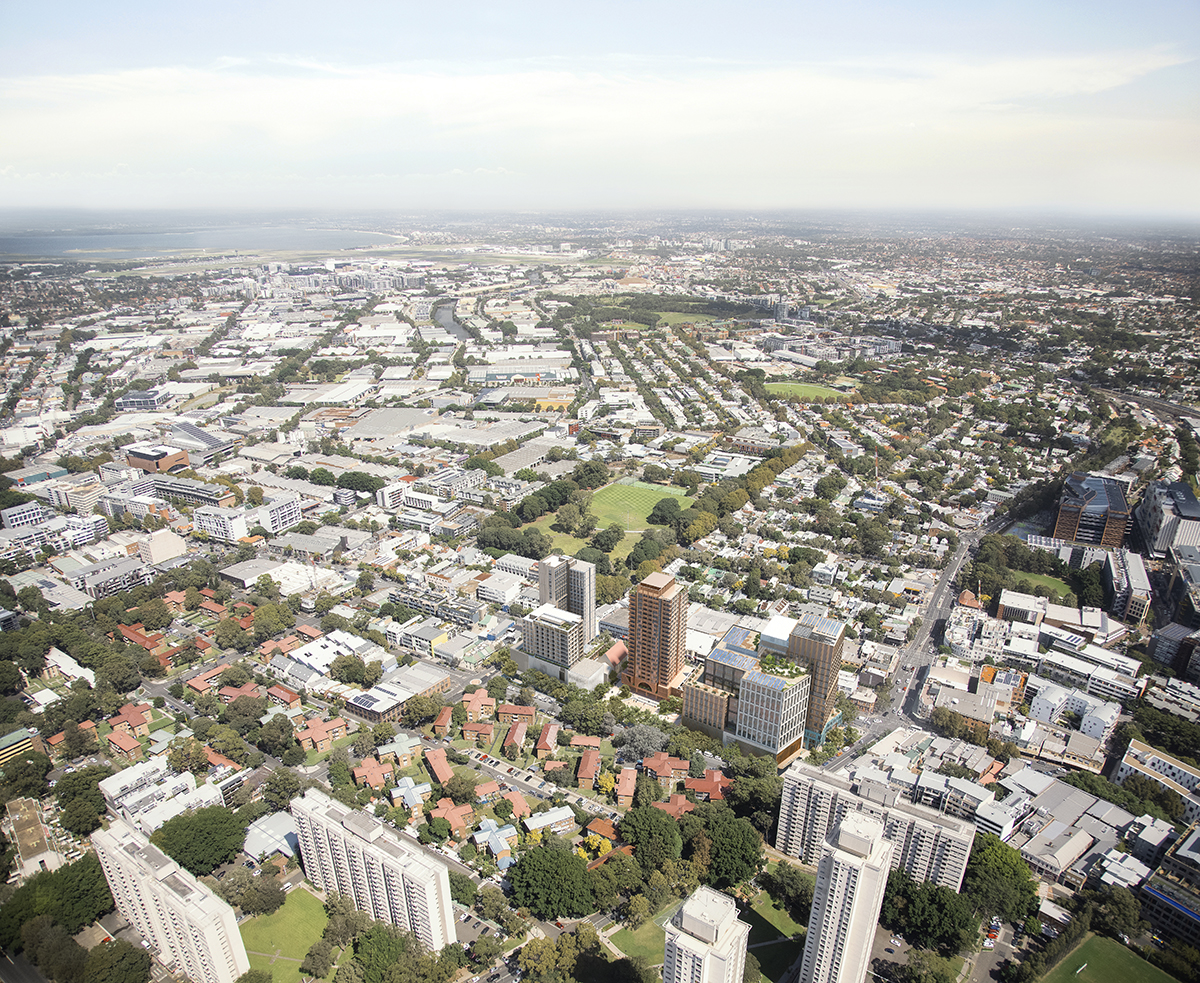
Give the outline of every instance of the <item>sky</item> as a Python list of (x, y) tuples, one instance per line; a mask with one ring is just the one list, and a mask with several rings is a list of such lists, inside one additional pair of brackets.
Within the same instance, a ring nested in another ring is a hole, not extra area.
[(989, 2), (656, 2), (585, 4), (526, 2), (210, 2), (186, 4), (118, 0), (23, 4), (0, 3), (0, 207), (546, 210), (635, 209), (936, 209), (1040, 212), (1195, 219), (1200, 211), (1200, 2)]

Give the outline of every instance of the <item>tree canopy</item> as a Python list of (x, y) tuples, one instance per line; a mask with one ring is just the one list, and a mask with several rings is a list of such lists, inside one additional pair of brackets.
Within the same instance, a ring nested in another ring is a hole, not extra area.
[(89, 853), (77, 861), (54, 870), (37, 873), (18, 888), (0, 909), (0, 947), (11, 949), (18, 942), (22, 925), (40, 915), (50, 915), (72, 935), (113, 908), (113, 901), (97, 856)]
[(630, 809), (620, 821), (619, 832), (623, 840), (634, 847), (634, 856), (646, 871), (657, 869), (667, 860), (680, 858), (682, 852), (683, 840), (679, 826), (674, 819), (664, 811), (650, 806)]
[(578, 917), (591, 913), (594, 901), (584, 860), (574, 853), (551, 849), (543, 845), (525, 852), (510, 870), (509, 876), (517, 904), (538, 918)]
[(963, 882), (963, 895), (971, 900), (975, 911), (985, 914), (995, 914), (1008, 921), (1020, 921), (1037, 911), (1038, 903), (1036, 889), (1029, 867), (1016, 849), (1006, 844), (993, 834), (976, 834)]
[(245, 825), (223, 805), (213, 805), (170, 819), (151, 836), (151, 841), (184, 868), (196, 876), (211, 874), (216, 867), (232, 859), (241, 849), (245, 835)]
[(957, 893), (945, 887), (927, 882), (918, 884), (902, 867), (890, 872), (879, 922), (895, 931), (903, 931), (908, 942), (917, 948), (934, 950), (943, 956), (950, 956), (973, 945), (978, 937), (979, 915), (974, 912), (971, 898)]

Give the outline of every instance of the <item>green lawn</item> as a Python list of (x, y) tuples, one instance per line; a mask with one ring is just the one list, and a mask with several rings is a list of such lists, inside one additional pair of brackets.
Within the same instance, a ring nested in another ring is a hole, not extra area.
[(749, 950), (759, 962), (763, 979), (777, 983), (784, 975), (803, 951), (803, 941), (784, 940), (773, 944), (765, 945)]
[(239, 928), (253, 968), (272, 972), (272, 983), (297, 983), (300, 979), (299, 966), (311, 945), (321, 936), (328, 920), (320, 901), (305, 889), (297, 888), (289, 894), (284, 905), (275, 914), (256, 917), (245, 922)]
[[(1175, 978), (1157, 968), (1114, 940), (1093, 936), (1062, 959), (1052, 971), (1042, 978), (1043, 983), (1131, 983), (1173, 983)], [(1087, 968), (1077, 972), (1085, 963)]]
[(842, 397), (846, 395), (837, 390), (821, 385), (801, 383), (782, 383), (774, 382), (765, 384), (767, 391), (776, 394), (794, 396), (804, 399), (822, 399), (830, 397)]
[[(588, 545), (588, 540), (578, 538), (549, 528), (556, 518), (554, 513), (549, 513), (536, 521), (533, 526), (551, 539), (552, 549), (558, 549), (565, 555), (574, 555), (581, 549)], [(637, 535), (627, 535), (624, 539), (620, 541), (609, 555), (614, 560), (621, 559), (628, 555), (637, 541)]]
[(627, 530), (641, 530), (646, 528), (646, 518), (660, 499), (667, 497), (681, 497), (680, 508), (686, 508), (691, 504), (689, 500), (680, 495), (679, 490), (670, 488), (652, 489), (633, 485), (611, 484), (599, 490), (594, 494), (590, 511), (596, 515), (601, 529), (615, 522), (621, 525)]
[(306, 760), (305, 764), (308, 766), (314, 765), (327, 757), (336, 749), (349, 747), (358, 735), (357, 732), (354, 734), (349, 734), (333, 741), (329, 752), (324, 752), (311, 750), (306, 753)]
[[(778, 935), (788, 937), (804, 932), (805, 928), (799, 923), (793, 920), (789, 913), (764, 891), (755, 898), (753, 904), (753, 911), (774, 929)], [(769, 941), (769, 936), (754, 941)]]
[(1060, 598), (1071, 592), (1070, 585), (1056, 578), (1046, 575), (1040, 575), (1026, 572), (1014, 571), (1013, 575), (1017, 582), (1027, 580), (1034, 586), (1041, 584)]
[[(664, 497), (676, 497), (680, 499), (680, 508), (687, 508), (691, 503), (682, 489), (639, 482), (635, 484), (611, 484), (595, 492), (590, 511), (597, 516), (599, 530), (615, 522), (630, 532), (638, 532), (647, 527), (646, 518), (657, 502)], [(573, 555), (588, 544), (588, 540), (578, 538), (551, 528), (556, 519), (555, 513), (548, 513), (531, 524), (551, 540), (552, 549), (560, 550), (564, 555)], [(637, 542), (637, 535), (626, 535), (609, 554), (613, 560), (624, 559)]]
[(620, 930), (611, 937), (612, 943), (629, 957), (642, 957), (651, 965), (661, 964), (665, 946), (665, 933), (662, 927), (652, 919), (633, 932), (626, 928)]

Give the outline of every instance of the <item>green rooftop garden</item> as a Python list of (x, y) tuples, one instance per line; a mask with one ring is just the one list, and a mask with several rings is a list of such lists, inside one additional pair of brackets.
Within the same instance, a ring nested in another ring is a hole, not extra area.
[(759, 664), (760, 671), (783, 678), (794, 679), (805, 675), (808, 671), (807, 667), (796, 664), (786, 659), (777, 657), (773, 654), (767, 653), (760, 657)]

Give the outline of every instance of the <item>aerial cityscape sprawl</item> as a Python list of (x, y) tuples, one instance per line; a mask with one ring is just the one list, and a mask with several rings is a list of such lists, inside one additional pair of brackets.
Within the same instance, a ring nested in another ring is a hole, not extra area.
[(411, 980), (841, 983), (1068, 979), (1090, 961), (1123, 978), (1194, 980), (1200, 968), (1200, 358), (1195, 239), (1054, 229), (913, 228), (733, 217), (383, 224), (390, 245), (324, 253), (190, 253), (145, 259), (13, 258), (0, 263), (0, 474), (0, 793), (0, 947), (51, 980), (393, 983)]

